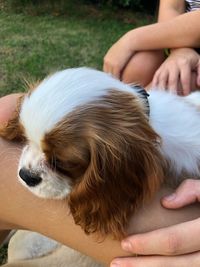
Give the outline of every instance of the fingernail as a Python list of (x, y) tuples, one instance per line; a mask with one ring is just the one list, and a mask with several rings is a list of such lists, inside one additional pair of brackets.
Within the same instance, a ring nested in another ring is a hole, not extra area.
[(176, 194), (174, 192), (173, 194), (166, 196), (163, 198), (165, 201), (172, 201), (176, 198)]
[(132, 250), (132, 245), (130, 241), (124, 240), (121, 242), (122, 249), (129, 252)]

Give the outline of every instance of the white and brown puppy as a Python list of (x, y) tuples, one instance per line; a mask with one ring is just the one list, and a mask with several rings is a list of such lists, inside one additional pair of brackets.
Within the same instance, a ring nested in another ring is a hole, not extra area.
[[(164, 177), (174, 177), (174, 182), (179, 182), (181, 177), (200, 177), (200, 93), (195, 93), (188, 97), (181, 97), (163, 91), (151, 90), (149, 98), (137, 87), (131, 87), (102, 72), (86, 68), (75, 68), (58, 72), (46, 78), (33, 90), (23, 97), (19, 110), (14, 117), (5, 128), (1, 130), (0, 135), (8, 139), (24, 139), (26, 143), (19, 164), (19, 180), (37, 196), (45, 198), (68, 198), (69, 207), (76, 223), (80, 225), (87, 233), (98, 232), (104, 235), (109, 233), (118, 238), (122, 237), (128, 222), (130, 214), (151, 197), (159, 187)], [(199, 101), (195, 102), (198, 97)]]

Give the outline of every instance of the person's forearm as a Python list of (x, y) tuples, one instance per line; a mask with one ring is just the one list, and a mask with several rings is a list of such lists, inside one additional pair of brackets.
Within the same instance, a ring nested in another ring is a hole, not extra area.
[(164, 22), (172, 19), (184, 13), (185, 11), (185, 1), (183, 0), (160, 0), (158, 16), (158, 22)]
[[(6, 142), (0, 139), (0, 226), (0, 230), (14, 228), (21, 228), (39, 232), (82, 252), (108, 265), (114, 257), (128, 255), (120, 248), (120, 242), (113, 240), (110, 235), (104, 239), (100, 238), (98, 240), (92, 235), (89, 236), (84, 233), (79, 226), (75, 225), (72, 217), (69, 213), (67, 201), (39, 199), (19, 183), (16, 176), (19, 157), (21, 153), (20, 147), (15, 144)], [(193, 206), (177, 211), (172, 211), (162, 208), (160, 204), (160, 196), (167, 192), (160, 192), (152, 203), (142, 209), (132, 218), (128, 233), (137, 233), (151, 230), (199, 217), (200, 215), (200, 210), (199, 206)]]
[(187, 13), (179, 16), (167, 22), (157, 23), (135, 29), (127, 33), (128, 42), (130, 42), (133, 52), (137, 51), (148, 50), (154, 50), (168, 48), (193, 47), (193, 48), (200, 47), (200, 11), (192, 11), (194, 12)]
[(121, 250), (119, 241), (113, 241), (110, 237), (98, 240), (96, 237), (86, 235), (79, 226), (75, 225), (72, 217), (69, 212), (68, 206), (66, 200), (48, 200), (39, 198), (34, 195), (22, 185), (17, 178), (17, 165), (21, 151), (20, 147), (15, 144), (6, 142), (0, 138), (0, 219), (0, 230), (10, 229), (10, 227), (17, 229), (27, 229), (41, 233), (69, 246), (91, 256), (104, 263), (108, 263), (117, 255), (123, 255), (127, 254)]

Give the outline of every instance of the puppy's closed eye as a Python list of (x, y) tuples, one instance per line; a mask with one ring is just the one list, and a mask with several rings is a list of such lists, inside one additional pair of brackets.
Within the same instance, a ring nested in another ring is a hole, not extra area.
[(53, 170), (54, 171), (60, 173), (62, 175), (72, 178), (77, 178), (82, 174), (78, 172), (78, 169), (80, 169), (80, 165), (79, 162), (65, 161), (60, 160), (59, 158), (53, 157), (50, 161), (50, 166)]

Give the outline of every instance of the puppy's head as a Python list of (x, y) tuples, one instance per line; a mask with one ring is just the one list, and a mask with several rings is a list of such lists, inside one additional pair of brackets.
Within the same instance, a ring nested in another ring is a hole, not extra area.
[(75, 221), (88, 233), (98, 232), (102, 234), (112, 234), (118, 238), (122, 237), (130, 215), (139, 205), (148, 200), (157, 189), (162, 179), (162, 173), (158, 143), (159, 138), (150, 126), (145, 115), (143, 104), (133, 92), (131, 88), (100, 72), (86, 69), (79, 69), (62, 72), (54, 75), (40, 84), (33, 93), (26, 97), (22, 104), (19, 114), (18, 126), (26, 137), (27, 141), (20, 160), (19, 169), (20, 180), (36, 195), (47, 198), (62, 198), (67, 197), (70, 209)]

